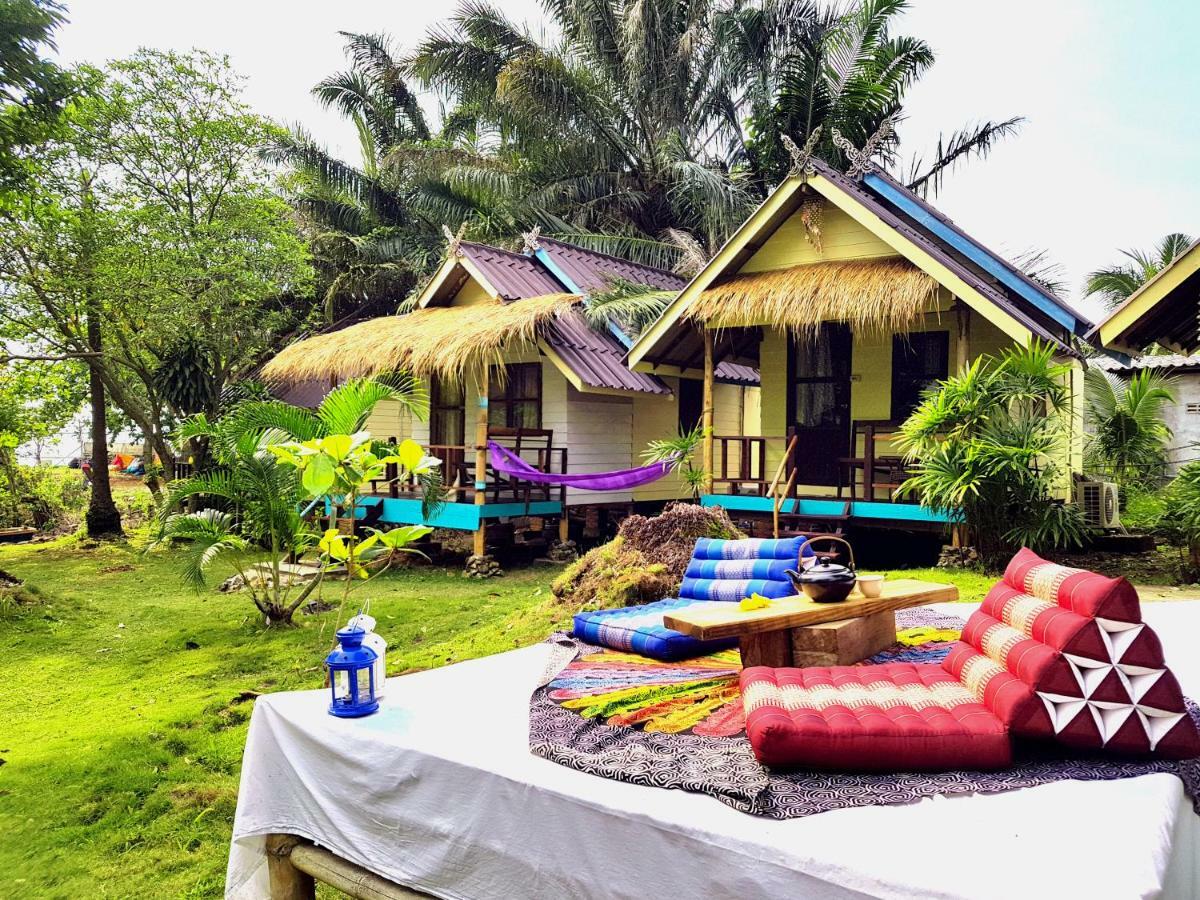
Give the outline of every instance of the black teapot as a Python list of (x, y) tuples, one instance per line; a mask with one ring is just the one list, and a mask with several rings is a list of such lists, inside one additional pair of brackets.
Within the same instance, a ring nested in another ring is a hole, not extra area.
[(815, 540), (828, 541), (836, 541), (844, 545), (849, 553), (849, 567), (835, 563), (831, 556), (818, 556), (816, 564), (802, 571), (786, 570), (786, 574), (795, 588), (813, 601), (819, 603), (834, 603), (844, 601), (856, 585), (857, 579), (853, 551), (849, 543), (843, 539), (832, 535), (818, 535), (805, 541), (802, 547)]

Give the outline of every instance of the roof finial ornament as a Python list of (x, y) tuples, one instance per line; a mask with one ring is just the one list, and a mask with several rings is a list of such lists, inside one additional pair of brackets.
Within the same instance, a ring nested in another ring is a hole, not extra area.
[(816, 169), (813, 163), (816, 144), (823, 127), (819, 125), (809, 133), (803, 147), (799, 147), (791, 137), (785, 134), (781, 136), (781, 140), (791, 157), (792, 163), (790, 174), (806, 179), (816, 174)]
[(442, 225), (442, 231), (448, 242), (448, 249), (449, 255), (458, 257), (463, 255), (461, 245), (466, 230), (467, 224), (464, 220), (460, 225), (456, 233), (451, 231), (449, 227), (445, 224)]
[(530, 231), (522, 233), (523, 247), (523, 252), (527, 254), (531, 254), (535, 253), (542, 248), (540, 242), (540, 226), (535, 225)]
[(875, 168), (874, 158), (881, 146), (894, 132), (894, 116), (888, 116), (880, 124), (877, 130), (868, 139), (860, 152), (851, 141), (844, 137), (836, 128), (831, 129), (834, 143), (846, 156), (851, 164), (845, 173), (852, 177), (861, 177)]

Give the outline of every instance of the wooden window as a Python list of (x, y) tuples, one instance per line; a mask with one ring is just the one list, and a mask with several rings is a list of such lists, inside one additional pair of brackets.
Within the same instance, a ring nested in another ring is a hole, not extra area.
[(945, 331), (911, 333), (893, 336), (891, 403), (891, 419), (895, 422), (901, 422), (908, 418), (920, 403), (922, 392), (947, 377), (949, 360), (949, 333)]
[(542, 425), (542, 368), (540, 362), (506, 365), (506, 377), (501, 379), (498, 372), (493, 368), (489, 381), (489, 424), (498, 427), (540, 429)]
[(463, 446), (465, 442), (465, 394), (461, 384), (453, 384), (434, 378), (431, 383), (430, 402), (430, 444), (437, 446)]

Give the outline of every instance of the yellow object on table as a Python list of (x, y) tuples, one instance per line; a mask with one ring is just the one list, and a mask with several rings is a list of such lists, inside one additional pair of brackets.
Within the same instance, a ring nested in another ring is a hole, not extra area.
[(739, 602), (739, 609), (743, 611), (752, 611), (767, 608), (771, 606), (771, 601), (767, 598), (757, 593), (753, 593), (751, 596), (743, 599)]

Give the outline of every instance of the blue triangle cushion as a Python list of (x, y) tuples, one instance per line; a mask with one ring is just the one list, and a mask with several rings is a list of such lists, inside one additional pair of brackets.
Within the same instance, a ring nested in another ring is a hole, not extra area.
[(574, 636), (589, 643), (669, 661), (688, 658), (736, 645), (736, 640), (701, 641), (665, 627), (662, 618), (667, 612), (709, 602), (737, 602), (756, 593), (771, 599), (795, 594), (785, 570), (796, 567), (801, 556), (814, 556), (811, 547), (802, 546), (804, 538), (731, 540), (700, 538), (697, 543), (681, 584), (680, 597), (634, 607), (578, 613), (574, 618)]

